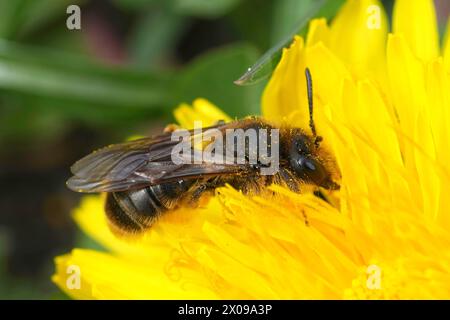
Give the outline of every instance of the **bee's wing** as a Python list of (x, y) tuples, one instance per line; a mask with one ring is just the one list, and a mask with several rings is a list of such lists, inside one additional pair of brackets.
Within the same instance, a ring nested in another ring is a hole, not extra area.
[[(184, 179), (208, 176), (213, 176), (229, 174), (241, 174), (246, 172), (250, 169), (248, 165), (234, 164), (217, 164), (202, 160), (202, 164), (176, 164), (171, 161), (172, 148), (180, 141), (171, 141), (171, 134), (165, 134), (155, 138), (146, 138), (124, 143), (109, 146), (94, 152), (75, 163), (71, 168), (73, 175), (67, 182), (67, 186), (71, 189), (78, 192), (109, 192), (120, 191)], [(224, 131), (229, 128), (235, 128), (237, 123), (220, 124), (212, 127)]]
[(71, 170), (74, 176), (68, 180), (67, 185), (71, 190), (82, 192), (96, 192), (103, 191), (124, 190), (144, 184), (148, 184), (148, 179), (146, 180), (136, 175), (136, 171), (146, 165), (153, 157), (156, 161), (167, 157), (167, 150), (177, 143), (176, 141), (170, 141), (170, 135), (164, 135), (156, 138), (146, 138), (119, 144), (111, 145), (96, 151), (76, 162), (71, 168)]
[(212, 177), (222, 175), (227, 175), (244, 174), (253, 170), (249, 165), (243, 164), (218, 164), (206, 161), (201, 164), (186, 164), (176, 165), (171, 162), (163, 163), (158, 163), (152, 162), (139, 171), (138, 175), (143, 178), (147, 178), (147, 181), (151, 181), (151, 184), (159, 184), (177, 181), (181, 179), (198, 179)]

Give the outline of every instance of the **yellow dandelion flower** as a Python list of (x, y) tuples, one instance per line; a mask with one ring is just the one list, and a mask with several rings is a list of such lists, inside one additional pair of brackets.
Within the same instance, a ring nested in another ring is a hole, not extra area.
[[(440, 52), (435, 13), (432, 0), (411, 1), (399, 0), (395, 3), (392, 34), (388, 34), (387, 19), (378, 0), (348, 0), (330, 25), (323, 19), (312, 20), (306, 40), (297, 36), (289, 48), (284, 50), (281, 60), (263, 94), (262, 111), (265, 117), (274, 121), (287, 121), (296, 126), (307, 127), (306, 87), (303, 70), (308, 66), (314, 77), (316, 126), (328, 147), (334, 153), (342, 176), (341, 187), (332, 205), (309, 193), (296, 194), (280, 186), (271, 186), (274, 197), (246, 196), (229, 187), (220, 188), (216, 195), (197, 209), (181, 208), (165, 215), (138, 241), (126, 241), (114, 237), (108, 229), (103, 212), (103, 196), (85, 197), (73, 216), (82, 229), (106, 248), (106, 252), (78, 249), (56, 259), (56, 272), (52, 280), (73, 298), (232, 299), (414, 299), (450, 298), (450, 197), (450, 115), (450, 41), (448, 36)], [(197, 100), (192, 108), (184, 105), (175, 112), (181, 125), (190, 125), (193, 118), (206, 122), (225, 117), (222, 112), (204, 100)], [(73, 282), (72, 266), (78, 267), (79, 283)]]

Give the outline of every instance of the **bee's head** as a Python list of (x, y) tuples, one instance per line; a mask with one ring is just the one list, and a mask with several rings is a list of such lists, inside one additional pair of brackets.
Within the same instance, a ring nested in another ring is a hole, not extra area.
[(297, 176), (299, 178), (306, 182), (314, 184), (327, 189), (337, 189), (340, 187), (332, 180), (332, 173), (327, 168), (325, 164), (325, 160), (321, 158), (321, 152), (319, 150), (319, 139), (315, 139), (301, 132), (298, 132), (291, 136), (292, 138), (289, 150), (289, 165), (291, 169)]

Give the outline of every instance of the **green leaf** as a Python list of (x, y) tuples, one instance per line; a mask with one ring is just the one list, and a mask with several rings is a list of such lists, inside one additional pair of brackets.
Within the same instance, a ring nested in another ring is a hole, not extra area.
[[(63, 101), (74, 101), (107, 106), (111, 108), (130, 108), (159, 109), (167, 103), (166, 77), (161, 74), (152, 74), (140, 71), (121, 68), (112, 68), (99, 65), (81, 57), (54, 51), (33, 47), (19, 45), (4, 41), (0, 41), (0, 88), (9, 92), (15, 92), (43, 97), (57, 98)], [(64, 109), (64, 103), (59, 107)]]
[(315, 4), (316, 0), (305, 0), (301, 1), (295, 0), (278, 0), (273, 11), (273, 17), (272, 28), (271, 41), (273, 45), (278, 43), (295, 29), (298, 31), (298, 24), (305, 12), (308, 12)]
[(212, 18), (224, 15), (234, 8), (241, 0), (114, 0), (115, 3), (123, 8), (130, 10), (140, 10), (144, 8), (148, 8), (149, 6), (154, 5), (161, 7), (164, 7), (177, 14), (188, 16), (207, 17)]
[(148, 6), (161, 3), (161, 2), (165, 0), (113, 0), (114, 3), (122, 8), (129, 10), (139, 10)]
[(240, 40), (254, 44), (260, 50), (264, 51), (271, 47), (270, 36), (272, 26), (270, 22), (272, 18), (275, 0), (269, 0), (265, 1), (257, 0), (247, 0), (243, 1), (225, 17), (226, 20), (235, 31), (236, 35)]
[[(79, 4), (86, 1), (80, 0), (9, 0), (7, 1), (0, 1), (0, 37), (6, 39), (14, 39), (21, 36), (36, 32), (43, 25), (56, 17), (66, 15), (66, 7), (71, 4)], [(64, 21), (60, 24), (65, 27), (65, 23)]]
[(129, 44), (132, 61), (136, 64), (142, 66), (148, 66), (156, 59), (166, 54), (174, 46), (187, 22), (185, 17), (177, 15), (166, 9), (157, 10), (153, 9), (147, 12), (139, 19), (132, 32)]
[(13, 0), (9, 1), (0, 1), (0, 37), (4, 38), (13, 36), (17, 30), (22, 20), (23, 12), (26, 6), (27, 2), (26, 0)]
[(318, 0), (310, 3), (309, 10), (302, 13), (301, 17), (296, 24), (295, 29), (276, 45), (270, 49), (250, 67), (247, 70), (235, 83), (239, 85), (251, 85), (269, 77), (281, 59), (282, 49), (288, 46), (292, 41), (295, 34), (302, 34), (306, 32), (308, 21), (315, 17), (323, 16), (329, 18), (335, 13), (342, 4), (344, 0)]
[(236, 6), (241, 0), (172, 0), (172, 6), (174, 11), (182, 14), (187, 15), (207, 17), (215, 17), (223, 15), (228, 12)]
[(263, 89), (263, 84), (257, 86), (247, 87), (239, 87), (233, 84), (233, 81), (251, 61), (254, 61), (258, 55), (257, 50), (253, 47), (246, 45), (234, 45), (210, 52), (200, 57), (193, 62), (174, 79), (173, 101), (174, 105), (183, 102), (191, 103), (196, 98), (203, 97), (209, 100), (221, 108), (231, 116), (241, 117), (246, 115), (259, 113), (259, 101), (261, 93)]

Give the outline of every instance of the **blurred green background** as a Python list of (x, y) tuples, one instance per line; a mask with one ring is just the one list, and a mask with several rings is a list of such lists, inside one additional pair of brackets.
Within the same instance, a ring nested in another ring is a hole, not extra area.
[[(98, 147), (123, 140), (131, 134), (149, 135), (157, 133), (169, 122), (173, 121), (171, 111), (181, 102), (190, 102), (197, 97), (206, 97), (234, 117), (258, 113), (261, 92), (279, 56), (278, 44), (284, 44), (293, 32), (305, 32), (304, 23), (310, 15), (332, 17), (343, 0), (64, 0), (0, 0), (0, 260), (0, 299), (48, 299), (65, 297), (49, 280), (53, 270), (53, 257), (66, 252), (75, 246), (94, 246), (79, 232), (70, 218), (71, 209), (78, 203), (79, 195), (65, 189), (65, 180), (70, 176), (69, 167), (74, 161)], [(272, 47), (260, 70), (251, 80), (262, 80), (247, 86), (238, 86), (232, 83)], [(81, 30), (68, 30), (66, 26), (66, 9), (71, 3), (81, 6)], [(442, 0), (437, 3), (443, 31), (450, 7), (450, 1)], [(389, 13), (392, 9), (392, 1), (383, 1)]]

